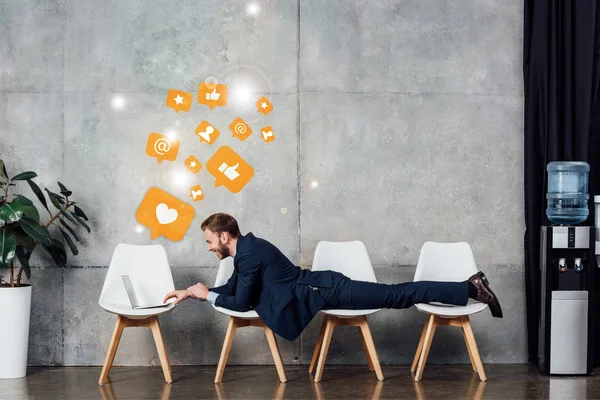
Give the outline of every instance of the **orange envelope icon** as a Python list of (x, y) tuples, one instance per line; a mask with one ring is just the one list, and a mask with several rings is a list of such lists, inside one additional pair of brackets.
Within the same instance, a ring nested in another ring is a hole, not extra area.
[(206, 165), (207, 170), (215, 177), (215, 187), (223, 185), (233, 193), (238, 193), (248, 182), (254, 176), (254, 169), (240, 156), (232, 149), (227, 146), (222, 146), (217, 151), (208, 161)]
[(180, 140), (170, 138), (165, 135), (157, 133), (151, 133), (148, 138), (146, 149), (146, 154), (157, 159), (158, 163), (160, 163), (164, 160), (174, 161), (177, 158)]
[(185, 160), (185, 164), (188, 170), (194, 174), (195, 174), (201, 170), (202, 166), (201, 164), (195, 156), (191, 155)]
[(151, 237), (153, 240), (162, 235), (166, 238), (172, 241), (178, 241), (183, 238), (191, 223), (195, 215), (195, 211), (193, 207), (157, 187), (153, 187), (148, 190), (139, 207), (136, 213), (136, 218), (138, 222), (151, 230)]
[(216, 106), (225, 106), (227, 102), (228, 86), (221, 84), (209, 84), (204, 82), (199, 85), (198, 94), (198, 103), (206, 105), (212, 110)]
[(193, 100), (193, 96), (192, 93), (172, 89), (168, 91), (166, 102), (166, 106), (175, 110), (176, 114), (180, 111), (189, 111)]

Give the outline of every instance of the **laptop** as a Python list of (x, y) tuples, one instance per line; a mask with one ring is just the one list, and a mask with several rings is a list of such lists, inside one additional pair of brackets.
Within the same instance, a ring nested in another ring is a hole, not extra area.
[(133, 309), (144, 309), (151, 308), (168, 307), (171, 303), (164, 303), (145, 305), (139, 305), (131, 280), (129, 275), (121, 275), (124, 284), (130, 301), (131, 305)]

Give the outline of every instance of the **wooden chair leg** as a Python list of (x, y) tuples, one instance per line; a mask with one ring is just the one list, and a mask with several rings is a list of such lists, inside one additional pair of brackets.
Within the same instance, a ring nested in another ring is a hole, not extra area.
[(467, 341), (467, 345), (470, 349), (471, 354), (481, 381), (486, 381), (487, 379), (480, 356), (474, 335), (471, 327), (470, 320), (468, 316), (461, 317), (463, 331)]
[(370, 356), (363, 332), (360, 326), (358, 328), (361, 338), (361, 340), (364, 352), (367, 362), (369, 370), (370, 371), (375, 371), (372, 360)]
[(168, 384), (172, 383), (171, 369), (166, 349), (162, 335), (159, 321), (157, 316), (153, 316), (150, 320), (150, 325), (159, 357), (165, 380)]
[(98, 384), (102, 385), (107, 382), (109, 373), (113, 363), (123, 330), (126, 324), (126, 318), (119, 315), (117, 318), (109, 346), (99, 380)]
[(465, 332), (463, 327), (462, 331), (465, 342), (467, 348), (470, 361), (472, 367), (472, 371), (477, 372), (477, 367), (474, 360), (471, 348), (467, 339), (466, 333)]
[(437, 317), (434, 315), (430, 315), (425, 338), (419, 361), (418, 366), (415, 377), (415, 381), (421, 381), (424, 369), (431, 345), (437, 324)]
[(424, 325), (422, 332), (414, 358), (411, 368), (411, 372), (413, 372), (414, 373), (418, 365), (418, 364), (425, 339), (426, 334), (429, 321), (429, 317)]
[(227, 331), (225, 337), (220, 358), (217, 369), (215, 378), (214, 383), (221, 383), (228, 356), (232, 345), (236, 329), (237, 329), (237, 317), (231, 316), (229, 322)]
[(318, 338), (316, 342), (315, 347), (309, 368), (309, 373), (313, 373), (317, 362), (318, 360), (324, 337), (327, 321), (330, 318), (326, 315), (323, 320)]
[(315, 383), (317, 383), (321, 380), (325, 363), (333, 332), (335, 325), (332, 318), (328, 318), (321, 347), (320, 352), (318, 363), (314, 380)]
[(375, 346), (368, 323), (367, 319), (363, 316), (360, 323), (360, 329), (366, 345), (370, 359), (372, 360), (372, 364), (375, 370), (378, 380), (382, 381), (384, 378), (380, 365), (377, 354)]
[(281, 383), (285, 383), (287, 380), (285, 375), (285, 371), (284, 367), (278, 346), (275, 335), (272, 330), (268, 327), (264, 325), (264, 328), (267, 339), (276, 367)]

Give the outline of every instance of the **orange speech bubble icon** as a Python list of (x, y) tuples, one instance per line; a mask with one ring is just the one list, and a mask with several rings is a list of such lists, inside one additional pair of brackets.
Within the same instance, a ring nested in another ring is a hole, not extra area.
[(260, 97), (255, 103), (257, 110), (265, 115), (269, 114), (273, 109), (273, 106), (265, 96)]
[(146, 154), (157, 159), (158, 163), (160, 163), (164, 160), (173, 161), (177, 158), (179, 147), (179, 139), (171, 138), (165, 135), (157, 133), (151, 133), (148, 138), (146, 149)]
[(195, 174), (201, 170), (202, 166), (201, 164), (195, 156), (191, 155), (184, 162), (188, 170), (194, 174)]
[(203, 199), (204, 197), (204, 195), (200, 185), (196, 185), (190, 188), (190, 197), (192, 197), (193, 201), (198, 201)]
[(254, 176), (254, 170), (247, 162), (232, 149), (227, 146), (222, 146), (217, 151), (209, 160), (206, 164), (206, 168), (215, 178), (215, 187), (223, 185), (233, 193), (238, 193), (248, 182)]
[(275, 136), (272, 130), (272, 128), (271, 126), (267, 126), (261, 129), (261, 135), (265, 143), (268, 143), (274, 140), (275, 140)]
[(247, 123), (242, 120), (242, 119), (238, 117), (229, 125), (229, 127), (233, 134), (232, 137), (237, 137), (240, 141), (244, 141), (246, 138), (252, 134), (252, 130)]
[(178, 241), (183, 238), (195, 215), (195, 211), (193, 207), (157, 187), (153, 187), (148, 190), (139, 207), (136, 213), (136, 218), (138, 222), (151, 230), (151, 237), (153, 240), (162, 235), (166, 238), (172, 241)]
[(225, 106), (227, 102), (228, 86), (221, 84), (212, 84), (204, 82), (199, 85), (198, 92), (198, 103), (206, 105), (212, 110), (216, 106)]
[(189, 111), (192, 104), (193, 98), (192, 93), (172, 89), (168, 91), (166, 102), (166, 106), (175, 110), (176, 114), (180, 111)]
[(204, 119), (198, 126), (194, 132), (199, 136), (200, 140), (210, 144), (214, 143), (219, 136), (220, 135), (220, 131), (206, 121)]

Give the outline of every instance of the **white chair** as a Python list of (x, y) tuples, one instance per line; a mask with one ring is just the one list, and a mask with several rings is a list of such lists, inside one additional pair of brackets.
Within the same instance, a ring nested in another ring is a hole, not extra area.
[[(314, 381), (320, 382), (332, 336), (334, 327), (345, 325), (354, 326), (359, 328), (367, 362), (370, 371), (375, 371), (377, 376), (380, 381), (384, 379), (366, 316), (376, 312), (381, 309), (373, 309), (369, 310), (321, 310), (325, 315), (314, 351), (308, 373), (313, 373), (317, 365)], [(372, 282), (376, 282), (375, 274), (366, 247), (361, 241), (335, 242), (322, 241), (317, 244), (311, 270), (315, 271), (332, 270), (343, 274), (353, 280)]]
[[(418, 310), (428, 315), (417, 349), (410, 372), (415, 372), (415, 381), (421, 380), (436, 327), (445, 325), (454, 326), (462, 328), (471, 364), (474, 372), (478, 372), (481, 381), (486, 381), (486, 377), (470, 322), (469, 315), (475, 314), (487, 308), (487, 304), (476, 302), (472, 302), (464, 306), (446, 305), (441, 303), (419, 304), (415, 305)], [(447, 243), (427, 242), (422, 246), (413, 281), (443, 281), (450, 282), (466, 280), (478, 271), (471, 248), (467, 242)]]
[[(270, 328), (266, 326), (255, 310), (244, 312), (233, 311), (225, 308), (212, 305), (216, 310), (226, 315), (230, 316), (228, 327), (225, 337), (220, 357), (214, 382), (217, 383), (221, 382), (235, 333), (238, 328), (249, 326), (260, 327), (264, 329), (271, 352), (275, 363), (279, 378), (282, 383), (286, 382), (285, 372), (282, 360), (275, 335)], [(215, 284), (216, 287), (226, 284), (233, 273), (234, 269), (234, 261), (233, 257), (226, 257), (220, 261), (220, 263)]]
[(151, 304), (162, 303), (166, 294), (174, 290), (174, 284), (167, 256), (162, 245), (134, 245), (121, 243), (115, 249), (107, 273), (99, 300), (99, 304), (104, 310), (117, 315), (117, 320), (109, 346), (99, 381), (99, 385), (106, 384), (124, 327), (147, 327), (151, 328), (165, 379), (168, 384), (172, 382), (170, 366), (158, 319), (158, 315), (169, 312), (176, 306), (172, 304), (176, 299), (169, 299), (170, 306), (165, 307), (133, 310), (129, 299), (121, 275), (126, 274), (130, 276), (139, 304)]

